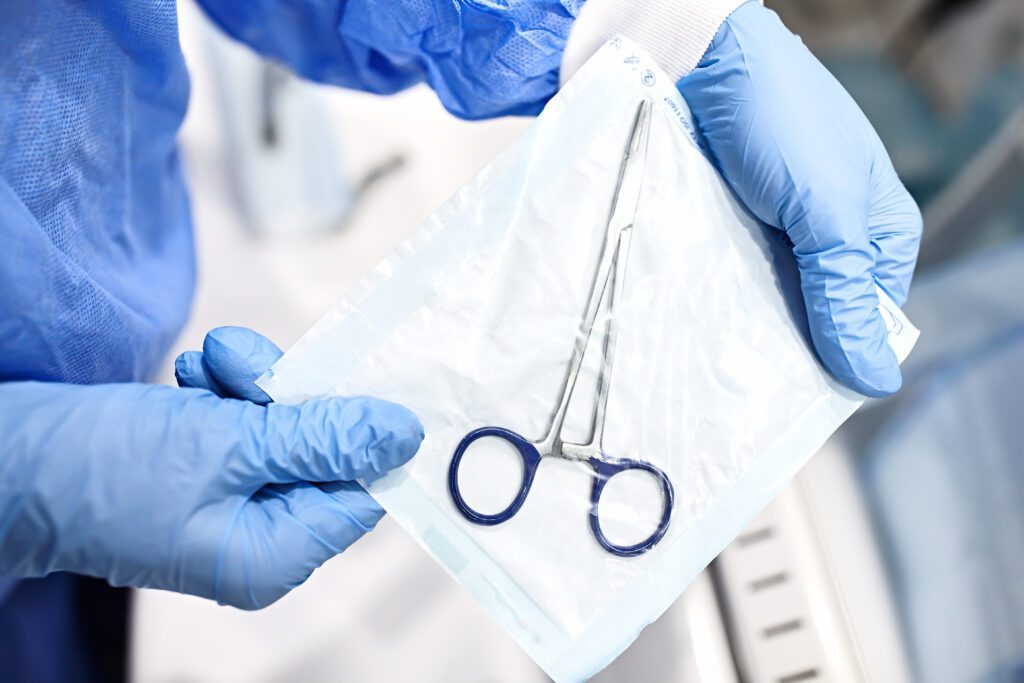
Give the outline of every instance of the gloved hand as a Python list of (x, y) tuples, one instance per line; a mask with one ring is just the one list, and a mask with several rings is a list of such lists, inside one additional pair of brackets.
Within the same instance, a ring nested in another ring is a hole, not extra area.
[(826, 367), (843, 383), (870, 397), (894, 393), (901, 385), (900, 367), (886, 341), (886, 327), (877, 309), (875, 280), (899, 306), (905, 301), (917, 254), (922, 225), (919, 209), (902, 185), (879, 138), (854, 101), (800, 41), (782, 25), (775, 13), (750, 1), (729, 15), (696, 68), (676, 84), (688, 103), (719, 170), (743, 202), (765, 223), (785, 231), (794, 248), (814, 344)]
[(375, 525), (384, 512), (353, 479), (374, 479), (411, 458), (424, 436), (416, 417), (398, 405), (368, 398), (318, 400), (300, 406), (266, 405), (268, 397), (251, 383), (281, 354), (269, 341), (246, 329), (221, 327), (207, 335), (203, 353), (185, 354), (177, 361), (177, 376), (184, 389), (136, 384), (82, 386), (28, 382), (0, 383), (0, 575), (37, 576), (60, 570), (107, 578), (114, 585), (160, 588), (202, 596), (250, 610), (267, 606), (304, 581), (317, 566), (342, 551)]

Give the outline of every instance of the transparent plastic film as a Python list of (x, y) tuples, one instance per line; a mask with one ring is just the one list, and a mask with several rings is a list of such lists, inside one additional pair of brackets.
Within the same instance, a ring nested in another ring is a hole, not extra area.
[[(584, 680), (612, 660), (657, 616), (774, 495), (864, 398), (840, 386), (821, 368), (810, 345), (793, 257), (779, 235), (748, 216), (699, 149), (685, 104), (671, 82), (635, 47), (617, 38), (595, 55), (560, 92), (519, 140), (440, 208), (362, 284), (309, 331), (258, 383), (278, 402), (296, 402), (319, 396), (370, 394), (405, 404), (417, 413), (426, 427), (426, 441), (412, 462), (368, 487), (389, 513), (485, 607), (556, 681)], [(916, 330), (880, 291), (893, 348), (902, 360), (915, 341)]]

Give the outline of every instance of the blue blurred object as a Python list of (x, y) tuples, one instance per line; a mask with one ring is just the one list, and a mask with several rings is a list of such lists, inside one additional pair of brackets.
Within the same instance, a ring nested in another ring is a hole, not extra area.
[(1017, 64), (1008, 61), (971, 87), (967, 102), (954, 116), (941, 116), (917, 82), (884, 56), (869, 54), (832, 55), (826, 61), (827, 66), (862, 108), (883, 141), (901, 178), (913, 196), (923, 204), (937, 195), (992, 138), (1013, 113), (1024, 107), (1024, 73)]
[(946, 265), (922, 273), (915, 282), (914, 292), (903, 310), (922, 332), (913, 352), (902, 366), (907, 390), (894, 400), (899, 401), (913, 395), (919, 385), (938, 369), (949, 367), (971, 349), (980, 347), (1007, 331), (1024, 323), (1024, 298), (1020, 294), (1024, 285), (1024, 235), (972, 253)]
[(538, 112), (558, 88), (560, 61), (569, 30), (584, 0), (533, 0), (526, 2), (479, 2), (440, 0), (290, 2), (263, 0), (241, 3), (230, 0), (199, 0), (208, 14), (229, 34), (308, 79), (376, 93), (392, 93), (424, 80), (433, 88), (448, 111), (462, 118), (475, 119), (504, 115), (530, 115)]
[[(211, 391), (135, 384), (82, 386), (12, 382), (0, 384), (0, 435), (4, 474), (0, 484), (0, 571), (13, 576), (40, 576), (63, 570), (106, 579), (113, 585), (161, 588), (205, 597), (250, 610), (268, 605), (302, 582), (322, 563), (340, 552), (374, 526), (384, 512), (354, 480), (376, 478), (411, 458), (423, 437), (422, 428), (412, 413), (394, 404), (367, 398), (314, 400), (301, 406), (264, 405), (215, 395)], [(248, 329), (231, 328), (210, 333), (200, 361), (205, 371), (198, 378), (212, 377), (225, 395), (263, 395), (250, 382), (281, 352)], [(186, 385), (193, 377), (179, 373)]]
[(1019, 681), (1024, 665), (1024, 458), (1020, 457), (1024, 426), (1020, 418), (1024, 389), (1024, 239), (1017, 239), (920, 276), (905, 310), (921, 329), (921, 340), (904, 366), (906, 385), (902, 393), (873, 412), (888, 417), (858, 465), (888, 560), (893, 589), (917, 681)]
[(678, 82), (720, 171), (743, 202), (763, 221), (784, 231), (794, 247), (814, 344), (826, 367), (845, 384), (866, 395), (879, 396), (895, 392), (901, 385), (900, 369), (887, 341), (886, 328), (877, 310), (876, 281), (900, 305), (905, 301), (915, 263), (921, 232), (921, 217), (917, 206), (900, 181), (879, 138), (851, 97), (774, 13), (755, 2), (747, 2), (726, 20), (695, 70)]
[[(59, 573), (42, 580), (19, 581), (16, 588), (8, 598), (6, 608), (0, 612), (0, 680), (15, 683), (87, 683), (92, 680), (117, 681), (121, 678), (114, 672), (105, 671), (95, 657), (101, 653), (91, 651), (91, 638), (77, 638), (82, 614), (77, 604), (83, 581), (71, 575)], [(118, 611), (117, 605), (106, 605), (105, 616), (120, 621), (126, 618), (124, 614), (110, 615)], [(89, 626), (94, 629), (97, 624), (93, 621)]]
[(864, 466), (866, 484), (883, 538), (906, 638), (918, 680), (962, 683), (1019, 681), (1024, 662), (1024, 460), (1020, 457), (1024, 434), (1021, 406), (1024, 401), (1024, 320), (1017, 326), (1000, 332), (931, 375), (923, 392), (896, 414), (870, 451)]

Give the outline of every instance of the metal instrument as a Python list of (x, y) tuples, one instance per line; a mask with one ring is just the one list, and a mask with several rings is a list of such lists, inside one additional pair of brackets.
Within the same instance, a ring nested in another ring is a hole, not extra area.
[[(644, 461), (609, 457), (604, 453), (602, 444), (618, 324), (617, 315), (625, 283), (631, 235), (642, 186), (651, 125), (652, 105), (651, 100), (643, 100), (638, 108), (621, 168), (599, 261), (558, 403), (545, 437), (533, 442), (505, 427), (487, 426), (470, 431), (458, 444), (450, 464), (448, 482), (450, 492), (456, 507), (467, 520), (482, 525), (497, 525), (513, 517), (521, 508), (528, 494), (542, 457), (554, 457), (585, 462), (594, 470), (589, 521), (596, 540), (607, 552), (626, 557), (644, 554), (658, 543), (667, 531), (674, 501), (674, 492), (671, 482), (662, 470)], [(496, 514), (484, 514), (471, 509), (461, 494), (458, 481), (458, 469), (468, 447), (483, 438), (498, 438), (513, 446), (523, 459), (524, 476), (518, 493), (506, 509)], [(601, 496), (611, 477), (630, 470), (643, 471), (655, 477), (660, 484), (663, 501), (662, 515), (654, 532), (647, 539), (632, 545), (615, 545), (602, 532), (598, 513)], [(602, 361), (591, 424), (590, 437), (588, 443), (570, 443), (562, 440), (561, 435), (568, 408), (602, 302), (610, 289), (608, 320), (602, 351)]]

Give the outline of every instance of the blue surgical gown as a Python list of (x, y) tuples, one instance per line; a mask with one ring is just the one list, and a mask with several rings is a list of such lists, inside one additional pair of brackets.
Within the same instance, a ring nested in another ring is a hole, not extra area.
[[(0, 3), (0, 222), (4, 239), (0, 249), (0, 381), (32, 379), (76, 384), (147, 380), (186, 320), (195, 276), (189, 205), (175, 139), (187, 106), (189, 82), (178, 40), (175, 0), (35, 0)], [(452, 113), (463, 118), (536, 113), (557, 88), (560, 54), (582, 0), (393, 0), (202, 0), (208, 15), (229, 34), (307, 78), (377, 93), (389, 93), (426, 81)], [(81, 656), (81, 623), (71, 611), (74, 577), (58, 575), (15, 585), (0, 577), (0, 635), (38, 628), (36, 648), (18, 647), (14, 638), (0, 638), (0, 680), (90, 680)]]

